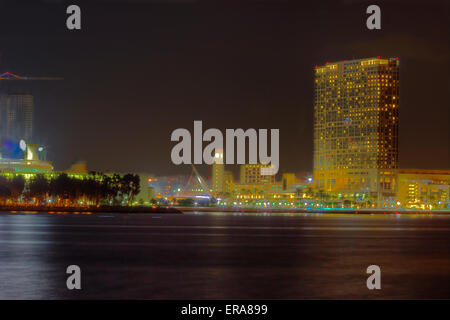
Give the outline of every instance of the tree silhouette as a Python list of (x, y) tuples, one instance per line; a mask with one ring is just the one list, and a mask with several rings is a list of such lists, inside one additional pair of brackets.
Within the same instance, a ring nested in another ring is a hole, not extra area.
[(11, 193), (11, 197), (13, 201), (18, 201), (21, 196), (22, 196), (25, 186), (25, 178), (21, 175), (14, 175), (14, 176), (9, 182), (10, 189)]
[(54, 175), (46, 176), (42, 174), (36, 174), (30, 180), (26, 181), (23, 175), (14, 175), (12, 179), (0, 175), (0, 203), (5, 203), (10, 200), (17, 201), (24, 195), (27, 202), (31, 200), (39, 205), (47, 200), (53, 200), (48, 202), (55, 205), (93, 205), (97, 206), (101, 204), (115, 205), (118, 203), (131, 205), (140, 190), (140, 180), (138, 175), (134, 174), (127, 174), (123, 175), (115, 174), (109, 175), (97, 172), (92, 172), (81, 177), (75, 176), (70, 176), (65, 173)]
[(9, 183), (8, 179), (2, 176), (0, 176), (0, 201), (1, 203), (5, 203), (7, 198), (8, 199), (11, 195), (11, 192), (9, 188)]
[(46, 199), (47, 194), (49, 190), (49, 183), (47, 179), (41, 174), (37, 174), (30, 182), (28, 186), (28, 189), (27, 196), (31, 198), (35, 198), (37, 201), (38, 205)]

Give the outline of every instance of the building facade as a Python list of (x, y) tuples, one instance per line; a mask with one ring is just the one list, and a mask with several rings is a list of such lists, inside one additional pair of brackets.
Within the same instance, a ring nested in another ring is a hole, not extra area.
[(405, 208), (430, 209), (449, 209), (450, 174), (450, 170), (434, 170), (412, 169), (398, 169), (398, 191), (397, 195), (398, 205)]
[(399, 60), (395, 58), (384, 59), (380, 57), (330, 63), (315, 68), (314, 123), (314, 167), (313, 176), (315, 189), (335, 193), (349, 197), (364, 196), (377, 200), (395, 198), (396, 186), (396, 170), (398, 166), (398, 128), (399, 106)]
[(224, 155), (223, 150), (219, 149), (215, 151), (214, 161), (212, 167), (212, 190), (215, 195), (218, 196), (223, 194), (225, 186), (225, 172), (223, 159)]
[(257, 164), (244, 164), (240, 166), (240, 184), (256, 184), (275, 183), (275, 175), (261, 175), (261, 168), (271, 168), (271, 165)]

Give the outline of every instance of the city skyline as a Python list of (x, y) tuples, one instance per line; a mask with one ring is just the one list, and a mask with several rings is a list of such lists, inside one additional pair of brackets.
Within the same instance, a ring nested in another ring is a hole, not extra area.
[[(164, 314), (163, 319), (204, 318), (286, 319), (305, 312), (303, 299), (313, 301), (317, 313), (317, 300), (450, 299), (450, 92), (450, 2), (446, 0), (381, 0), (376, 3), (366, 0), (311, 1), (283, 0), (80, 0), (74, 3), (68, 0), (0, 0), (0, 191), (0, 300), (150, 300), (147, 314)], [(117, 314), (115, 301), (113, 306), (100, 306)], [(119, 307), (129, 316), (134, 309)]]
[[(233, 129), (227, 129), (227, 149), (223, 149), (223, 137), (219, 129), (209, 129), (205, 131), (215, 137), (203, 135), (201, 121), (194, 123), (194, 164), (199, 165), (206, 154), (212, 169), (212, 175), (205, 180), (191, 161), (191, 151), (183, 148), (192, 148), (190, 131), (186, 129), (178, 129), (174, 136), (184, 135), (182, 141), (172, 137), (172, 141), (180, 141), (182, 158), (189, 158), (187, 162), (180, 158), (182, 164), (192, 164), (191, 176), (187, 180), (183, 176), (164, 177), (159, 174), (142, 173), (121, 175), (116, 172), (99, 173), (88, 171), (86, 163), (76, 163), (67, 170), (53, 170), (52, 162), (45, 160), (44, 147), (15, 137), (17, 147), (24, 151), (22, 159), (0, 156), (1, 163), (0, 174), (5, 188), (3, 192), (4, 201), (9, 202), (61, 203), (64, 192), (55, 187), (65, 185), (72, 205), (91, 205), (95, 202), (110, 205), (115, 203), (139, 205), (207, 206), (261, 208), (268, 209), (282, 207), (303, 210), (326, 208), (369, 209), (377, 208), (404, 209), (447, 209), (449, 196), (448, 184), (450, 170), (424, 170), (399, 168), (398, 131), (400, 100), (400, 61), (398, 57), (392, 58), (378, 56), (369, 58), (331, 62), (315, 66), (314, 89), (314, 168), (312, 176), (298, 176), (294, 171), (268, 175), (267, 170), (272, 171), (274, 165), (278, 167), (278, 162), (265, 164), (257, 163), (257, 132), (253, 129), (235, 135)], [(6, 131), (25, 132), (32, 127), (31, 117), (28, 122), (15, 120), (25, 117), (32, 108), (33, 95), (27, 94), (4, 94), (0, 100), (0, 119), (6, 122)], [(225, 163), (234, 164), (234, 143), (237, 143), (240, 174), (237, 181)], [(270, 157), (278, 159), (278, 138), (275, 143), (271, 141)], [(124, 189), (113, 196), (99, 190), (117, 190), (116, 184)], [(202, 152), (202, 144), (206, 141), (214, 141)], [(13, 188), (18, 178), (23, 182), (17, 190)], [(98, 190), (97, 197), (91, 187), (95, 185)], [(15, 140), (12, 136), (5, 134), (3, 138)], [(268, 141), (263, 140), (258, 143), (259, 148)], [(242, 156), (247, 154), (248, 164)]]

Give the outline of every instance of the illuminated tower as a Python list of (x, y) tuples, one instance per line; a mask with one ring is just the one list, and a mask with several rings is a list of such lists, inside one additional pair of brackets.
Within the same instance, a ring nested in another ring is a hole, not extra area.
[(213, 191), (216, 195), (220, 195), (224, 192), (225, 176), (223, 158), (223, 149), (219, 149), (215, 151), (215, 153), (214, 162), (212, 166), (212, 185)]
[(314, 185), (316, 189), (338, 193), (342, 196), (379, 198), (380, 194), (385, 197), (389, 197), (395, 192), (396, 184), (395, 176), (398, 162), (398, 119), (399, 97), (399, 58), (384, 59), (379, 57), (365, 59), (327, 63), (323, 66), (315, 67), (314, 127)]

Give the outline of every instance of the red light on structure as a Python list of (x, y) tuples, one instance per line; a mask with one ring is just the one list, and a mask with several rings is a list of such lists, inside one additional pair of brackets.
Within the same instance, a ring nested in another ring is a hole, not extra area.
[(330, 64), (328, 63), (330, 62), (326, 62), (326, 65)]
[(315, 65), (316, 70), (318, 67), (318, 65)]
[(382, 58), (380, 57), (382, 56), (377, 56), (378, 59)]
[(397, 60), (399, 60), (399, 57), (394, 58)]

